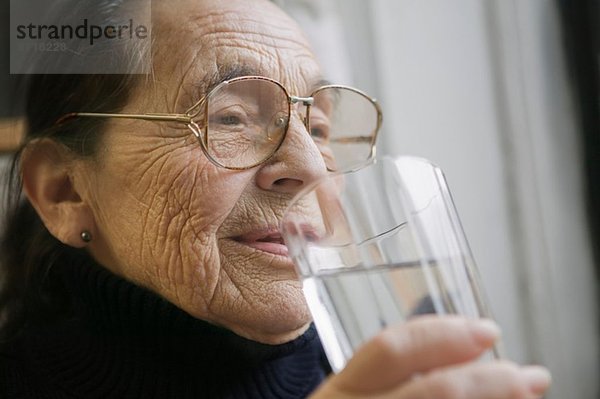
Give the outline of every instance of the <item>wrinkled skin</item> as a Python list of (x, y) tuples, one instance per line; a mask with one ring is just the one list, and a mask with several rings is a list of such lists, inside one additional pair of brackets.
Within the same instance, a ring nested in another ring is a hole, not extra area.
[[(81, 197), (90, 207), (95, 225), (94, 239), (87, 247), (100, 263), (117, 274), (152, 290), (193, 316), (227, 328), (245, 337), (267, 343), (280, 343), (295, 338), (307, 328), (310, 317), (291, 263), (287, 257), (238, 242), (234, 238), (252, 231), (275, 227), (292, 195), (308, 182), (327, 172), (322, 157), (296, 114), (292, 119), (286, 140), (274, 157), (260, 166), (244, 171), (233, 171), (215, 166), (204, 156), (196, 139), (187, 128), (168, 123), (111, 120), (99, 156), (94, 161), (85, 163), (76, 180), (86, 185)], [(253, 73), (279, 80), (292, 94), (306, 95), (321, 77), (319, 68), (301, 32), (289, 18), (268, 1), (183, 1), (155, 3), (154, 16), (154, 82), (139, 89), (123, 112), (181, 112), (206, 91), (199, 82), (225, 68), (239, 65)]]

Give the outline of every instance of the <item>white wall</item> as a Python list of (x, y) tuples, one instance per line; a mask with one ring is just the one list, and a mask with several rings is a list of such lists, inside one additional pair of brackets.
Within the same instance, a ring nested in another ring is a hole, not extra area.
[(515, 311), (522, 299), (518, 293), (509, 222), (509, 208), (505, 192), (505, 181), (493, 89), (493, 77), (488, 54), (482, 6), (478, 0), (459, 2), (425, 1), (376, 2), (374, 6), (379, 57), (378, 70), (382, 80), (387, 80), (394, 90), (384, 90), (381, 95), (385, 110), (387, 131), (382, 141), (390, 151), (423, 156), (438, 164), (445, 172), (475, 257), (481, 267), (483, 280), (497, 317), (503, 326), (507, 350), (510, 356), (520, 361), (527, 357), (520, 313)]
[(555, 382), (549, 398), (593, 399), (598, 397), (598, 329), (593, 268), (583, 204), (581, 160), (576, 121), (561, 48), (561, 34), (554, 2), (543, 0), (308, 0), (284, 0), (280, 1), (300, 20), (316, 47), (330, 79), (353, 84), (380, 98), (384, 111), (384, 131), (378, 147), (386, 153), (421, 155), (444, 168), (470, 244), (480, 267), (492, 309), (503, 328), (503, 338), (509, 357), (521, 363), (543, 363), (551, 368)]

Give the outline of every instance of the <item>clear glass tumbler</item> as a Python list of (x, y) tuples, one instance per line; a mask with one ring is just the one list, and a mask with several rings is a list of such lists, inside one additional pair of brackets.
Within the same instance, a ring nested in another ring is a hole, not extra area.
[[(478, 272), (441, 169), (426, 160), (414, 157), (383, 157), (356, 170), (330, 175), (313, 183), (299, 193), (285, 212), (281, 228), (284, 239), (302, 281), (306, 298), (332, 368), (337, 372), (342, 369), (358, 347), (385, 327), (422, 314), (460, 314), (471, 318), (490, 317), (479, 282)], [(496, 347), (487, 357), (499, 357)]]

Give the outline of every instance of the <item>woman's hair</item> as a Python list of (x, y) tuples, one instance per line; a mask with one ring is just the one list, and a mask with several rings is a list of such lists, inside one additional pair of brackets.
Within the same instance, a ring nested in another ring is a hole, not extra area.
[[(30, 203), (22, 194), (22, 184), (20, 172), (20, 157), (23, 149), (35, 139), (46, 138), (60, 143), (76, 157), (85, 158), (93, 157), (97, 152), (106, 120), (102, 118), (74, 118), (57, 126), (56, 121), (69, 112), (119, 112), (127, 102), (133, 89), (140, 79), (140, 75), (116, 74), (37, 74), (28, 76), (25, 93), (25, 102), (24, 116), (26, 128), (26, 137), (21, 147), (14, 155), (7, 174), (6, 197), (6, 215), (0, 245), (0, 343), (9, 341), (28, 325), (47, 321), (69, 313), (70, 309), (65, 290), (56, 274), (51, 272), (54, 264), (60, 259), (72, 256), (85, 256), (85, 250), (76, 249), (63, 244), (51, 235)], [(139, 50), (120, 46), (101, 48), (107, 58), (120, 58), (131, 64), (131, 71), (136, 69), (135, 63), (143, 62)], [(119, 22), (120, 11), (126, 0), (95, 0), (93, 5), (95, 11), (102, 10), (107, 23)], [(71, 0), (64, 3), (77, 3)]]

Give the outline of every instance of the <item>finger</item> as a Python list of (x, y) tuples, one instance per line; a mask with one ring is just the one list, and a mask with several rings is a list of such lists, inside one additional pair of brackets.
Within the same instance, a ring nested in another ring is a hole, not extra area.
[(344, 370), (332, 379), (332, 383), (336, 384), (340, 390), (349, 392), (366, 393), (392, 389), (402, 382), (407, 380), (417, 373), (423, 373), (435, 368), (463, 362), (477, 358), (496, 341), (499, 335), (499, 329), (491, 320), (470, 320), (454, 316), (429, 316), (417, 317), (408, 322), (385, 330), (358, 350)]
[(549, 372), (544, 368), (537, 366), (520, 367), (514, 363), (502, 361), (503, 362), (476, 363), (434, 371), (426, 375), (420, 376), (396, 390), (385, 395), (385, 398), (451, 399), (467, 398), (488, 399), (525, 399), (541, 397), (550, 385), (551, 379)]

